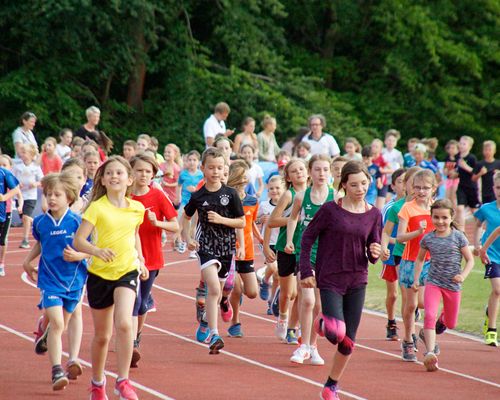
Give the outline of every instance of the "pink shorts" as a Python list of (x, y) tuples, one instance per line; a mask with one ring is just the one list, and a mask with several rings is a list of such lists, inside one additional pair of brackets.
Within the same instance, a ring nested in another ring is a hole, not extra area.
[(459, 182), (459, 178), (456, 178), (452, 179), (447, 179), (446, 182), (445, 187), (446, 189), (457, 188)]

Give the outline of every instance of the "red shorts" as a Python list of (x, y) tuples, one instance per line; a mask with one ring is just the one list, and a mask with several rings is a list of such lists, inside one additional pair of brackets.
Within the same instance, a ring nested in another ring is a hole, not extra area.
[(383, 264), (383, 268), (381, 274), (380, 273), (380, 278), (389, 282), (394, 282), (398, 280), (397, 267), (391, 265)]

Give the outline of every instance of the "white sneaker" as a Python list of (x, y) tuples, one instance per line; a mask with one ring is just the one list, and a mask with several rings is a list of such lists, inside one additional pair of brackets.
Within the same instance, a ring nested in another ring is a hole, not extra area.
[(292, 356), (290, 359), (291, 362), (299, 364), (303, 364), (305, 360), (309, 359), (311, 356), (308, 345), (302, 344), (294, 351)]
[(182, 254), (183, 253), (186, 251), (186, 243), (184, 242), (179, 242), (178, 248), (177, 251)]
[(324, 359), (323, 360), (319, 353), (316, 346), (312, 346), (312, 344), (309, 348), (310, 354), (310, 363), (313, 365), (319, 365), (317, 366), (323, 365), (325, 364)]
[(4, 264), (0, 264), (0, 276), (3, 276), (1, 277), (5, 276), (5, 269)]
[(190, 251), (189, 254), (189, 258), (191, 259), (195, 259), (199, 258), (197, 256), (197, 252), (195, 251)]
[(278, 318), (278, 319), (275, 331), (276, 337), (282, 341), (282, 342), (286, 342), (287, 329), (288, 325), (287, 324), (288, 320), (282, 320)]

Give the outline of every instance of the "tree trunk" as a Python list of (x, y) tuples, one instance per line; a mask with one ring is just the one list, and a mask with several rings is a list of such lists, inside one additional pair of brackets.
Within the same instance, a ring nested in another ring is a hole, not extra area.
[(141, 112), (143, 111), (143, 96), (146, 73), (146, 69), (145, 58), (149, 47), (146, 43), (144, 34), (142, 17), (134, 24), (134, 34), (136, 46), (135, 57), (135, 62), (132, 68), (128, 84), (127, 105)]
[[(322, 58), (327, 59), (332, 59), (334, 55), (335, 46), (336, 42), (337, 28), (337, 17), (334, 5), (330, 3), (325, 13), (322, 38), (321, 52)], [(333, 70), (330, 68), (327, 72), (325, 83), (326, 87), (331, 89), (333, 85)]]

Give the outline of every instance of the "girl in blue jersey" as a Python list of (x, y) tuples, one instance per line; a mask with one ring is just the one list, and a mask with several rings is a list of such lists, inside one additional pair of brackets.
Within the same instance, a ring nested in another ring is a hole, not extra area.
[[(48, 208), (47, 212), (36, 217), (33, 224), (33, 233), (36, 243), (24, 261), (23, 266), (29, 277), (36, 282), (41, 291), (41, 300), (39, 308), (44, 309), (50, 325), (47, 341), (49, 358), (52, 366), (52, 384), (53, 390), (62, 390), (68, 385), (69, 381), (61, 365), (62, 351), (62, 334), (81, 298), (87, 275), (85, 258), (89, 256), (84, 253), (77, 252), (70, 247), (75, 233), (80, 225), (81, 219), (78, 215), (71, 211), (69, 207), (78, 197), (79, 186), (73, 176), (67, 173), (49, 174), (42, 179), (43, 192), (47, 200)], [(31, 262), (40, 255), (40, 259), (37, 268)]]

